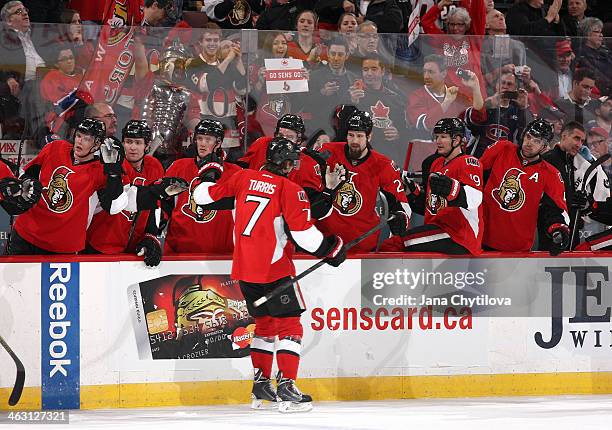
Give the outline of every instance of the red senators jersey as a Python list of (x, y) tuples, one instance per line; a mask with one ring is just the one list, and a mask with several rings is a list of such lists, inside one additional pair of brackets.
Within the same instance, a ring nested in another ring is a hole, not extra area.
[(481, 246), (483, 233), (482, 192), (483, 183), (482, 174), (482, 168), (479, 161), (474, 157), (466, 155), (460, 155), (446, 164), (444, 157), (437, 158), (432, 164), (430, 173), (440, 173), (458, 181), (464, 186), (468, 205), (468, 209), (455, 206), (449, 206), (446, 199), (435, 194), (431, 194), (427, 186), (425, 210), (425, 223), (436, 225), (449, 235), (450, 239), (466, 248), (475, 256), (482, 252)]
[(530, 163), (520, 157), (518, 146), (507, 140), (500, 140), (487, 148), (480, 160), (484, 171), (491, 170), (485, 189), (483, 198), (485, 229), (483, 243), (491, 248), (502, 251), (529, 251), (533, 244), (536, 230), (539, 204), (544, 193), (548, 195), (563, 213), (568, 222), (567, 207), (564, 194), (565, 186), (558, 170), (546, 161), (540, 160)]
[(55, 253), (75, 253), (85, 248), (86, 231), (97, 203), (97, 190), (105, 188), (106, 180), (102, 165), (98, 159), (83, 163), (74, 164), (72, 156), (73, 144), (64, 140), (58, 140), (47, 144), (37, 156), (25, 167), (26, 172), (32, 166), (40, 166), (39, 179), (43, 187), (41, 199), (32, 209), (17, 217), (15, 228), (18, 234), (33, 245)]
[[(366, 157), (354, 164), (348, 158), (346, 152), (347, 144), (335, 142), (323, 145), (322, 151), (327, 150), (331, 152), (331, 156), (327, 161), (328, 166), (333, 166), (337, 163), (345, 166), (347, 173), (347, 180), (340, 188), (328, 214), (317, 222), (317, 227), (326, 235), (335, 234), (340, 236), (346, 244), (379, 223), (379, 216), (376, 210), (376, 202), (379, 190), (387, 191), (406, 207), (406, 214), (410, 215), (404, 190), (400, 177), (400, 172), (392, 160), (370, 148)], [(352, 248), (351, 252), (369, 252), (375, 248), (378, 238), (378, 234), (374, 234)]]
[(215, 184), (205, 183), (196, 189), (195, 200), (199, 202), (211, 202), (226, 197), (235, 196), (236, 205), (235, 236), (235, 247), (233, 256), (232, 279), (255, 283), (269, 283), (290, 275), (295, 275), (295, 269), (291, 257), (294, 248), (288, 238), (284, 227), (288, 227), (294, 240), (307, 251), (314, 252), (321, 244), (323, 237), (310, 220), (310, 205), (305, 192), (301, 187), (285, 178), (268, 172), (245, 169), (233, 175), (229, 180)]
[(7, 164), (2, 160), (0, 160), (0, 178), (12, 177), (13, 178), (15, 177), (13, 173)]
[[(288, 176), (288, 179), (303, 187), (309, 187), (319, 191), (323, 190), (321, 171), (320, 167), (316, 160), (304, 153), (300, 153), (299, 167), (292, 170)], [(264, 165), (266, 161), (266, 154), (269, 143), (273, 138), (265, 136), (254, 141), (240, 161), (248, 164), (249, 168), (255, 170), (260, 170)]]
[[(175, 161), (168, 169), (166, 176), (181, 177), (190, 183), (189, 192), (184, 192), (177, 196), (166, 236), (164, 253), (170, 255), (181, 253), (196, 253), (227, 254), (232, 252), (234, 247), (232, 238), (234, 222), (231, 210), (204, 210), (201, 205), (196, 204), (193, 198), (193, 189), (200, 184), (198, 168), (194, 158), (186, 158)], [(234, 174), (242, 169), (233, 163), (224, 163), (223, 167), (224, 171), (218, 182), (223, 183)]]
[[(101, 211), (95, 214), (87, 231), (87, 243), (96, 250), (104, 254), (114, 254), (124, 252), (128, 247), (129, 232), (136, 215), (136, 213), (124, 210), (117, 214), (111, 215), (105, 211)], [(136, 171), (126, 159), (122, 166), (124, 173), (124, 182), (136, 186), (147, 185), (164, 176), (164, 170), (161, 164), (156, 158), (146, 155), (144, 158), (142, 171)], [(148, 216), (148, 212), (139, 215), (131, 241), (131, 247), (138, 243), (144, 234)]]

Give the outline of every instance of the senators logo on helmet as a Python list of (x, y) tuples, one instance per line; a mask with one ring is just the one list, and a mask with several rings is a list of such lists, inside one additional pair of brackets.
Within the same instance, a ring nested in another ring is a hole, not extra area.
[(519, 210), (525, 204), (525, 193), (521, 184), (520, 177), (526, 173), (516, 168), (510, 168), (505, 174), (499, 186), (491, 191), (491, 194), (493, 198), (503, 210), (511, 212)]
[(72, 207), (73, 201), (73, 195), (69, 187), (69, 181), (68, 176), (75, 172), (64, 166), (60, 166), (53, 171), (48, 186), (43, 188), (42, 196), (49, 209), (53, 212), (58, 213), (65, 213)]

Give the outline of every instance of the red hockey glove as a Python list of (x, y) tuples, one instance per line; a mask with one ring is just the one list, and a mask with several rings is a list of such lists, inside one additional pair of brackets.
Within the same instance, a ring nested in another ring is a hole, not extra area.
[(451, 201), (457, 198), (461, 189), (459, 181), (438, 173), (431, 173), (429, 179), (430, 192)]
[(203, 182), (211, 182), (216, 183), (221, 176), (223, 172), (223, 167), (221, 163), (215, 162), (208, 162), (202, 166), (199, 170), (199, 176)]
[(331, 239), (335, 241), (330, 251), (325, 258), (326, 263), (334, 267), (338, 267), (342, 262), (344, 262), (347, 256), (347, 252), (344, 246), (343, 240), (338, 236), (332, 236), (325, 239)]

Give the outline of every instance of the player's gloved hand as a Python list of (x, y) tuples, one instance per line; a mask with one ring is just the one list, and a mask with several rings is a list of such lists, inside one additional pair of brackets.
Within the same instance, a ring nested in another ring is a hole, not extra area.
[(18, 205), (26, 209), (26, 210), (34, 206), (39, 200), (41, 196), (42, 190), (42, 185), (37, 179), (24, 176), (19, 180), (21, 187), (19, 195), (17, 197), (17, 201)]
[(164, 177), (157, 180), (149, 186), (154, 193), (161, 199), (168, 199), (173, 197), (189, 189), (189, 183), (182, 178), (178, 177)]
[(101, 162), (103, 163), (105, 175), (106, 174), (114, 177), (122, 175), (122, 169), (121, 165), (125, 157), (125, 152), (123, 146), (119, 140), (114, 137), (106, 137), (100, 147)]
[(18, 179), (11, 177), (8, 177), (0, 179), (0, 197), (1, 201), (13, 201), (17, 195), (21, 194), (21, 183)]
[(571, 207), (572, 207), (583, 212), (583, 214), (591, 211), (594, 200), (593, 197), (585, 191), (576, 191), (573, 195), (571, 203)]
[(409, 218), (405, 212), (401, 211), (392, 211), (389, 215), (394, 217), (388, 223), (390, 230), (393, 235), (401, 236), (405, 236), (407, 234), (409, 227)]
[(162, 255), (162, 251), (161, 244), (158, 238), (151, 234), (147, 233), (143, 238), (136, 246), (136, 254), (139, 256), (144, 256), (144, 262), (147, 266), (154, 267), (158, 266), (160, 263)]
[(402, 181), (404, 185), (406, 191), (406, 195), (410, 195), (411, 194), (415, 196), (415, 197), (421, 194), (421, 188), (419, 184), (411, 178), (410, 179), (409, 175), (407, 171), (402, 171), (401, 178)]
[(566, 250), (567, 250), (570, 240), (570, 232), (569, 228), (566, 224), (557, 223), (550, 225), (547, 231), (548, 234), (552, 240), (552, 244), (549, 252), (551, 256), (555, 256)]
[(199, 175), (200, 179), (204, 182), (211, 182), (216, 183), (220, 178), (223, 172), (223, 164), (213, 161), (207, 163), (200, 167), (199, 171)]
[(430, 173), (429, 180), (430, 192), (439, 196), (445, 198), (449, 201), (454, 200), (459, 195), (460, 189), (460, 183), (456, 180), (444, 175), (437, 173)]
[(0, 201), (5, 202), (4, 207), (10, 215), (17, 215), (23, 213), (35, 205), (41, 197), (42, 186), (38, 180), (32, 178), (26, 177), (19, 179), (11, 177), (0, 179)]
[(326, 263), (334, 267), (338, 267), (342, 262), (344, 262), (347, 256), (347, 251), (345, 247), (342, 239), (338, 236), (332, 236), (327, 238), (334, 240), (331, 250), (324, 259)]
[(332, 171), (329, 166), (326, 166), (325, 179), (325, 188), (331, 190), (335, 190), (343, 184), (346, 180), (346, 169), (342, 164), (336, 163), (334, 168)]

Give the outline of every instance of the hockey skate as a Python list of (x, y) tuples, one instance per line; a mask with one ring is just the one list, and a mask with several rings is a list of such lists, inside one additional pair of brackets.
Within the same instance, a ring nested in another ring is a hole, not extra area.
[(306, 394), (302, 394), (295, 384), (294, 380), (287, 378), (283, 378), (282, 373), (279, 371), (276, 378), (277, 380), (277, 394), (279, 398), (279, 404), (278, 406), (279, 412), (285, 413), (302, 412), (306, 412), (312, 410), (312, 397)]
[(251, 407), (253, 409), (277, 409), (279, 400), (275, 389), (270, 380), (272, 379), (264, 377), (260, 369), (254, 369), (255, 373), (253, 386), (251, 396), (252, 400)]

